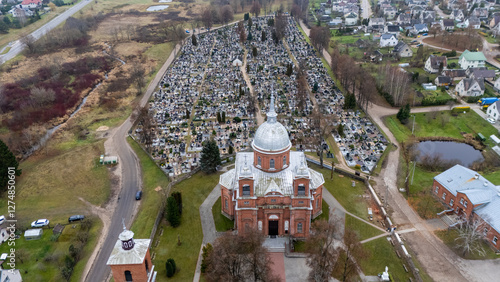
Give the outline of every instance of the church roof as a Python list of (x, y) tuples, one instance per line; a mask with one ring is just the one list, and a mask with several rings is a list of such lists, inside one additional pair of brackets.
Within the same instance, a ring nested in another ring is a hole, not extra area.
[[(281, 171), (272, 173), (263, 171), (252, 166), (249, 166), (252, 172), (254, 179), (254, 196), (263, 196), (270, 192), (274, 189), (278, 192), (285, 196), (293, 195), (293, 179), (297, 176), (296, 172), (296, 168), (301, 166), (301, 162), (304, 161), (305, 171), (300, 170), (302, 174), (300, 177), (310, 178), (310, 187), (314, 189), (324, 184), (324, 179), (322, 174), (307, 167), (307, 163), (305, 161), (304, 153), (300, 152), (290, 151), (290, 161), (289, 166)], [(238, 189), (238, 179), (242, 177), (240, 168), (245, 164), (245, 156), (248, 163), (253, 164), (253, 160), (254, 156), (253, 152), (241, 152), (236, 155), (235, 168), (228, 171), (220, 176), (220, 184), (229, 189)]]
[(277, 121), (277, 114), (274, 107), (274, 97), (272, 94), (269, 111), (267, 114), (267, 121), (258, 127), (252, 145), (253, 148), (267, 151), (281, 151), (290, 147), (291, 147), (291, 144), (288, 133), (286, 129), (282, 124)]
[(117, 240), (114, 247), (112, 252), (107, 262), (107, 265), (115, 265), (138, 264), (142, 264), (144, 260), (150, 244), (151, 239), (134, 239), (134, 247), (130, 250), (124, 250), (122, 247), (122, 240)]

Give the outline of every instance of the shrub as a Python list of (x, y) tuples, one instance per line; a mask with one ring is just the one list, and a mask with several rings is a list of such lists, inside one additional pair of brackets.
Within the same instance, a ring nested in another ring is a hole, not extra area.
[(411, 105), (407, 104), (403, 107), (401, 107), (397, 114), (397, 117), (399, 121), (403, 124), (406, 124), (410, 115), (410, 106)]
[(460, 113), (465, 111), (466, 112), (470, 112), (470, 107), (466, 106), (462, 107), (456, 107), (452, 109), (452, 113)]
[(166, 263), (166, 267), (167, 277), (171, 277), (175, 274), (176, 270), (176, 268), (175, 261), (173, 259), (169, 258)]
[(167, 219), (171, 225), (174, 228), (179, 226), (181, 221), (179, 210), (176, 199), (174, 197), (170, 196), (167, 200)]
[(209, 266), (209, 257), (213, 250), (213, 246), (209, 243), (205, 246), (203, 246), (202, 251), (201, 273), (205, 273), (206, 271)]

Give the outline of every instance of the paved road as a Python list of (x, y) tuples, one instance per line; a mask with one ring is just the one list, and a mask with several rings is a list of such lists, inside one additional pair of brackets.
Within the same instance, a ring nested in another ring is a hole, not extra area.
[(361, 16), (363, 19), (367, 19), (371, 17), (372, 13), (371, 5), (370, 4), (370, 0), (361, 0), (361, 5), (362, 11)]
[[(73, 6), (33, 32), (31, 34), (36, 40), (40, 38), (47, 33), (62, 23), (67, 19), (91, 2), (90, 0), (81, 0), (80, 2)], [(0, 65), (9, 60), (10, 60), (16, 56), (23, 50), (25, 46), (19, 40), (15, 40), (17, 41), (10, 42), (9, 45), (12, 48), (5, 54), (0, 56)]]

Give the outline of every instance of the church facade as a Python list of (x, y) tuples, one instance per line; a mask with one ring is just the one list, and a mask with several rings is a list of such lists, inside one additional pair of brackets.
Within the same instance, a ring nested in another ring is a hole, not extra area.
[(221, 187), (221, 212), (227, 217), (234, 220), (236, 229), (241, 234), (252, 229), (261, 231), (264, 235), (275, 236), (290, 235), (297, 238), (308, 238), (310, 229), (311, 220), (322, 213), (322, 192), (324, 181), (323, 174), (308, 168), (304, 153), (290, 150), (292, 146), (286, 128), (277, 121), (277, 115), (274, 108), (274, 98), (271, 98), (270, 108), (267, 114), (267, 121), (260, 126), (256, 132), (252, 144), (253, 152), (240, 152), (236, 154), (235, 168), (221, 175), (219, 183)]

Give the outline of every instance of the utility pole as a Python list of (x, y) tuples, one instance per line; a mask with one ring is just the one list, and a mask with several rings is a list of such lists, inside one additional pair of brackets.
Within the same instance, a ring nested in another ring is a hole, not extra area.
[(413, 168), (411, 180), (411, 185), (413, 185), (413, 181), (415, 169), (416, 161), (413, 161)]
[(417, 116), (413, 115), (412, 114), (413, 118), (412, 133), (413, 136), (414, 134), (415, 117)]

